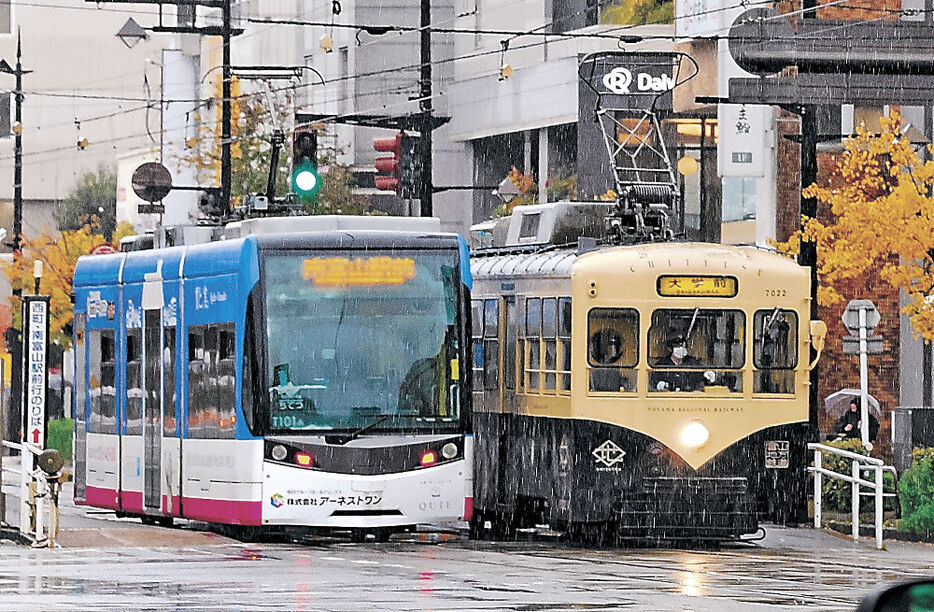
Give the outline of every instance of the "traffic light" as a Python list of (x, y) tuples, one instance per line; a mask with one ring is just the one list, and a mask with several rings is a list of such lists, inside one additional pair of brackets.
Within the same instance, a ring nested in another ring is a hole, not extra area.
[(401, 132), (390, 138), (374, 139), (373, 145), (375, 150), (382, 153), (391, 153), (391, 155), (376, 157), (374, 164), (378, 172), (374, 179), (376, 188), (385, 191), (393, 191), (401, 196), (401, 188), (400, 173), (401, 169), (400, 156), (403, 133)]
[(314, 131), (296, 129), (293, 133), (293, 150), (292, 163), (293, 167), (291, 177), (292, 190), (301, 200), (313, 200), (322, 186), (322, 181), (317, 169), (317, 136)]
[(420, 185), (422, 178), (422, 162), (418, 145), (418, 136), (402, 132), (401, 136), (400, 149), (400, 185), (399, 194), (406, 199), (415, 199), (420, 197)]

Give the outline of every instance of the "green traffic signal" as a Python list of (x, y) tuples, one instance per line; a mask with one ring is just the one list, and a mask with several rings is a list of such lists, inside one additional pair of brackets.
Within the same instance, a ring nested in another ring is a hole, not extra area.
[(292, 184), (293, 192), (300, 198), (304, 200), (312, 200), (316, 197), (322, 186), (322, 178), (313, 164), (304, 164), (294, 169), (292, 175)]

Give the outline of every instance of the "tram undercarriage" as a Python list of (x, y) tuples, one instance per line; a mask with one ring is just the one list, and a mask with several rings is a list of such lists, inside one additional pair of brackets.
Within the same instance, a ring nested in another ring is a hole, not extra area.
[(519, 530), (545, 526), (565, 532), (569, 540), (590, 544), (715, 543), (746, 539), (760, 531), (759, 521), (785, 524), (806, 520), (789, 500), (804, 498), (805, 479), (801, 477), (806, 460), (804, 442), (792, 443), (782, 461), (770, 463), (787, 467), (766, 467), (766, 444), (773, 440), (804, 440), (806, 425), (772, 427), (742, 439), (696, 472), (664, 445), (642, 434), (606, 424), (580, 420), (543, 418), (485, 413), (475, 415), (477, 472), (490, 476), (476, 482), (471, 536), (480, 539), (512, 539)]

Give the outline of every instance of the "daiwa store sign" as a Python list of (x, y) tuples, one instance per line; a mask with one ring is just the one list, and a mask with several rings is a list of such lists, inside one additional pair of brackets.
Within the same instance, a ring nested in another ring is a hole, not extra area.
[[(595, 90), (602, 96), (604, 108), (650, 108), (654, 100), (656, 110), (670, 110), (672, 106), (671, 92), (678, 80), (673, 72), (674, 57), (669, 54), (622, 53), (604, 56), (582, 67), (583, 88), (594, 88), (588, 93), (593, 94)], [(585, 94), (582, 98), (591, 98)], [(590, 113), (594, 106), (590, 105)]]

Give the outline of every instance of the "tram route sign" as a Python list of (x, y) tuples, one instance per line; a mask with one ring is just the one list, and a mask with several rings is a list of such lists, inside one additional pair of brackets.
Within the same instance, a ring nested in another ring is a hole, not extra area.
[(23, 358), (23, 440), (42, 449), (46, 446), (47, 405), (49, 328), (49, 297), (32, 295), (23, 297), (23, 339), (24, 343)]

